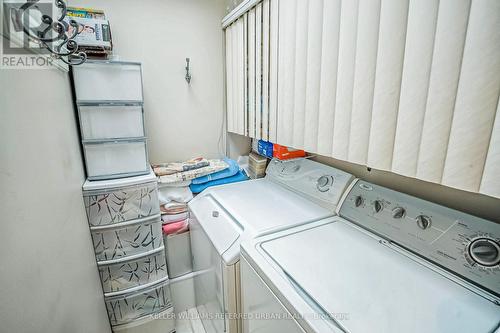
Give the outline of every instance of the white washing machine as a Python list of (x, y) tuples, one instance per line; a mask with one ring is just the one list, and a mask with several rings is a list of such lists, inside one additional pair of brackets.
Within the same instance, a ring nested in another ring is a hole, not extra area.
[(240, 274), (239, 270), (240, 244), (243, 239), (254, 237), (323, 219), (335, 214), (335, 209), (344, 191), (353, 180), (352, 175), (325, 165), (305, 159), (298, 159), (285, 162), (275, 160), (271, 161), (266, 171), (266, 178), (208, 188), (189, 203), (191, 236), (196, 302), (198, 311), (207, 333), (240, 332), (241, 324), (238, 315), (240, 311)]
[(500, 323), (500, 225), (372, 184), (359, 180), (352, 185), (338, 209), (338, 216), (243, 242), (241, 266), (242, 310), (247, 317), (242, 324), (244, 333), (291, 333), (304, 332), (395, 333), (406, 332), (475, 333), (498, 332)]

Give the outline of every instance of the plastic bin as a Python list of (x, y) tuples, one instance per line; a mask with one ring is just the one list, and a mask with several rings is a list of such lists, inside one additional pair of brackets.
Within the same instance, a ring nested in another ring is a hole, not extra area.
[(267, 165), (268, 159), (265, 157), (252, 152), (252, 153), (249, 154), (249, 167), (256, 171), (260, 171), (263, 170), (265, 171)]
[(112, 61), (88, 61), (84, 64), (73, 67), (73, 72), (77, 101), (78, 103), (96, 101), (120, 101), (143, 102), (142, 82), (141, 64), (139, 63)]
[(249, 167), (246, 171), (247, 176), (251, 179), (256, 179), (263, 178), (265, 176), (265, 172), (262, 173), (262, 172), (258, 174), (250, 168)]
[(165, 254), (165, 248), (162, 246), (157, 249), (143, 254), (132, 257), (125, 257), (120, 259), (107, 261), (98, 263), (98, 268), (102, 284), (103, 290), (106, 293), (123, 291), (132, 288), (157, 282), (168, 277)]
[(149, 173), (149, 167), (147, 155), (146, 140), (142, 139), (140, 140), (106, 141), (96, 142), (90, 142), (84, 141), (83, 145), (85, 156), (87, 175), (89, 179), (93, 180), (118, 178)]
[[(84, 189), (83, 195), (87, 216), (90, 226), (101, 226), (124, 222), (160, 214), (156, 178), (152, 177), (145, 178), (149, 183), (135, 184), (117, 188), (109, 186), (115, 186), (120, 184), (118, 180), (110, 181), (86, 182), (83, 187)], [(135, 177), (140, 181), (141, 177)], [(101, 183), (96, 185), (95, 183)]]
[(112, 326), (124, 325), (133, 321), (139, 320), (151, 315), (165, 311), (172, 307), (171, 296), (169, 285), (169, 281), (166, 280), (155, 285), (138, 290), (134, 292), (122, 294), (110, 297), (105, 297), (105, 302), (110, 322)]
[(259, 140), (258, 143), (258, 148), (257, 150), (259, 154), (269, 158), (273, 158), (273, 143), (271, 142), (266, 141), (262, 140)]
[(164, 235), (164, 240), (166, 252), (167, 260), (168, 274), (171, 279), (184, 275), (193, 271), (190, 238), (190, 231), (186, 231), (180, 234)]
[(139, 138), (145, 137), (143, 117), (143, 110), (141, 105), (78, 105), (81, 132), (83, 140), (96, 140), (120, 138)]
[(136, 255), (159, 248), (163, 245), (162, 232), (162, 227), (160, 215), (154, 215), (156, 216), (105, 226), (95, 227), (91, 227), (91, 234), (94, 246), (94, 249), (97, 261), (106, 261)]
[(277, 144), (274, 144), (273, 149), (273, 156), (278, 159), (283, 160), (305, 157), (306, 155), (305, 151), (303, 150), (299, 150), (291, 148)]
[(249, 160), (248, 173), (249, 177), (253, 179), (260, 178), (264, 176), (265, 176), (266, 168), (268, 160), (267, 158), (259, 155), (255, 153), (251, 153), (249, 156)]

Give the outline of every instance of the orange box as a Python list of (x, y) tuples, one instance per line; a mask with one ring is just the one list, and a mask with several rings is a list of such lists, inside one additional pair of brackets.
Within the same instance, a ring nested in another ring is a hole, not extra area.
[(284, 160), (296, 158), (305, 157), (306, 155), (304, 150), (298, 150), (277, 144), (273, 144), (273, 157), (277, 158), (281, 160)]

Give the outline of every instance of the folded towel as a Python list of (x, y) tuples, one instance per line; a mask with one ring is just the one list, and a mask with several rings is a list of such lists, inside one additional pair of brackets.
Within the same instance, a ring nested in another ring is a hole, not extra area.
[(187, 204), (174, 202), (173, 201), (168, 203), (161, 206), (160, 205), (160, 210), (162, 214), (167, 214), (172, 215), (187, 212)]
[(185, 187), (190, 185), (191, 184), (191, 180), (185, 180), (187, 181), (182, 181), (170, 183), (159, 183), (158, 186), (159, 188), (170, 187)]
[(153, 165), (153, 170), (157, 176), (169, 175), (181, 172), (198, 169), (209, 165), (209, 161), (201, 157), (183, 162), (177, 162), (165, 163), (157, 164)]
[(186, 203), (190, 201), (193, 197), (192, 193), (188, 186), (184, 187), (160, 187), (158, 190), (158, 198), (161, 205), (166, 204), (172, 201), (182, 203)]
[(187, 212), (183, 212), (183, 213), (169, 215), (167, 214), (162, 215), (161, 217), (163, 224), (167, 224), (181, 221), (185, 220), (188, 218), (188, 214)]
[(189, 224), (187, 220), (183, 220), (185, 221), (181, 221), (174, 223), (167, 224), (162, 227), (164, 235), (168, 235), (179, 234), (189, 230)]
[(215, 160), (209, 160), (210, 165), (198, 169), (180, 172), (174, 174), (166, 175), (158, 177), (160, 183), (173, 183), (190, 180), (199, 177), (217, 172), (229, 168), (228, 164), (222, 160), (217, 159)]
[(191, 183), (190, 188), (193, 193), (199, 193), (203, 191), (205, 189), (209, 187), (219, 185), (237, 182), (241, 181), (248, 180), (248, 178), (243, 171), (239, 170), (238, 173), (230, 177), (214, 180), (206, 183), (200, 184), (192, 184)]
[(234, 160), (228, 158), (224, 158), (224, 162), (228, 163), (228, 168), (224, 170), (207, 175), (196, 178), (192, 180), (192, 184), (201, 184), (214, 180), (230, 177), (235, 175), (240, 169), (238, 163)]

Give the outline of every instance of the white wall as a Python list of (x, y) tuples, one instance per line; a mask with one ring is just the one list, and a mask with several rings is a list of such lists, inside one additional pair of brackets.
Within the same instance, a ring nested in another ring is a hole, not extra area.
[[(114, 53), (122, 60), (131, 60), (143, 62), (146, 122), (150, 157), (150, 162), (163, 162), (186, 159), (198, 156), (217, 157), (224, 153), (223, 143), (218, 141), (221, 133), (223, 110), (223, 36), (220, 22), (225, 13), (225, 0), (152, 0), (148, 1), (126, 0), (70, 0), (69, 5), (103, 9), (110, 21), (114, 45)], [(185, 80), (185, 57), (191, 58), (192, 80), (189, 86)]]
[(81, 186), (84, 180), (84, 175), (68, 75), (58, 70), (0, 70), (0, 227), (0, 332), (29, 332), (76, 333), (93, 332), (104, 333), (110, 331), (82, 197)]

